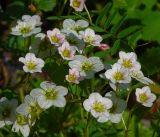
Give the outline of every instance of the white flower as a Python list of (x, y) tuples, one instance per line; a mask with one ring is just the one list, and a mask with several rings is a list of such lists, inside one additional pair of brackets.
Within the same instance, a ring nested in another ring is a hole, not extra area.
[(22, 20), (27, 22), (31, 20), (32, 20), (36, 22), (35, 25), (38, 26), (42, 25), (41, 19), (39, 15), (32, 15), (34, 16), (27, 15), (23, 15), (22, 18)]
[(15, 132), (19, 132), (20, 131), (24, 137), (28, 137), (30, 132), (29, 122), (27, 116), (19, 114), (17, 114), (17, 116), (16, 120), (13, 125), (12, 127), (12, 131)]
[(111, 82), (115, 84), (116, 83), (130, 83), (131, 79), (130, 75), (129, 75), (128, 71), (125, 70), (124, 67), (123, 67), (119, 64), (115, 63), (112, 67), (112, 69), (108, 69), (105, 73), (106, 78), (110, 80), (111, 80)]
[(100, 122), (105, 122), (109, 120), (109, 111), (108, 111), (112, 106), (113, 105), (111, 100), (107, 98), (103, 97), (98, 93), (91, 93), (88, 99), (86, 99), (83, 103), (84, 108), (87, 112), (91, 112), (92, 115), (96, 118), (97, 118), (97, 121)]
[(86, 0), (70, 0), (70, 6), (72, 7), (77, 11), (82, 11), (84, 7), (84, 1)]
[(80, 35), (82, 35), (82, 37), (85, 43), (89, 45), (98, 46), (99, 46), (102, 40), (103, 40), (101, 36), (96, 34), (95, 34), (94, 30), (93, 30), (89, 28), (87, 28), (84, 32), (82, 31), (81, 30)]
[(105, 97), (106, 97), (112, 100), (113, 104), (113, 105), (109, 112), (110, 113), (109, 118), (110, 121), (114, 123), (119, 123), (120, 122), (122, 117), (122, 113), (126, 107), (127, 105), (125, 101), (116, 97), (115, 93), (111, 91), (112, 92), (106, 93)]
[(118, 61), (119, 64), (121, 65), (130, 72), (140, 70), (141, 68), (141, 66), (139, 62), (137, 62), (137, 57), (135, 53), (134, 52), (126, 53), (122, 51), (120, 51), (119, 54), (120, 59)]
[(152, 93), (151, 92), (149, 87), (147, 86), (143, 87), (142, 89), (138, 88), (137, 88), (135, 93), (136, 95), (136, 100), (142, 104), (143, 106), (147, 107), (151, 107), (152, 106), (154, 101), (156, 100), (156, 96)]
[(73, 59), (75, 55), (76, 50), (75, 49), (72, 45), (71, 47), (68, 42), (64, 42), (61, 47), (58, 48), (59, 54), (61, 55), (63, 59), (68, 60), (73, 60)]
[(38, 117), (43, 110), (39, 105), (37, 101), (37, 98), (30, 95), (26, 95), (24, 101), (24, 103), (17, 107), (16, 111), (20, 114), (22, 115), (29, 116), (27, 117), (31, 118), (31, 122), (33, 122), (34, 124), (36, 117)]
[(42, 59), (38, 58), (37, 59), (33, 53), (27, 53), (25, 57), (24, 59), (24, 57), (20, 57), (19, 60), (20, 62), (24, 63), (23, 70), (26, 72), (34, 73), (37, 72), (42, 72), (42, 70), (40, 69), (42, 69), (44, 65), (44, 61)]
[(98, 72), (104, 69), (104, 66), (102, 62), (99, 57), (92, 57), (88, 58), (84, 56), (80, 55), (76, 55), (74, 58), (74, 60), (69, 62), (69, 66), (72, 68), (76, 68), (80, 73), (81, 76), (83, 76), (88, 79), (92, 78), (94, 75), (94, 73)]
[(51, 82), (45, 81), (40, 84), (40, 87), (42, 88), (33, 89), (30, 94), (34, 97), (37, 98), (38, 103), (42, 108), (46, 109), (52, 106), (60, 107), (64, 107), (66, 104), (66, 100), (64, 96), (67, 95), (68, 91), (67, 88), (66, 88), (62, 86), (57, 86), (53, 83)]
[(64, 42), (65, 38), (65, 36), (61, 33), (59, 29), (56, 28), (52, 30), (48, 30), (47, 32), (47, 36), (49, 39), (51, 43), (51, 44), (55, 44), (55, 46), (58, 46)]
[(43, 33), (39, 33), (35, 35), (36, 38), (40, 38), (42, 40), (47, 36)]
[(71, 19), (65, 19), (63, 23), (63, 28), (66, 29), (78, 31), (82, 29), (86, 28), (90, 25), (89, 24), (87, 21), (83, 20), (79, 20), (75, 21)]
[(17, 23), (17, 25), (16, 26), (12, 28), (12, 30), (11, 34), (15, 35), (19, 35), (17, 36), (22, 35), (23, 37), (27, 37), (33, 35), (31, 34), (36, 34), (40, 32), (41, 30), (41, 28), (39, 27), (42, 23), (40, 21), (40, 17), (38, 15), (32, 16), (32, 17), (28, 15), (24, 15), (23, 17), (22, 15), (22, 20), (18, 20)]
[(131, 77), (136, 79), (136, 80), (141, 82), (142, 83), (147, 85), (155, 83), (152, 81), (152, 80), (144, 76), (145, 75), (141, 72), (143, 71), (134, 71), (131, 73)]
[(15, 111), (18, 104), (18, 101), (16, 99), (8, 100), (7, 98), (3, 97), (0, 99), (0, 128), (6, 126), (4, 125), (9, 125), (13, 124), (14, 120), (15, 122), (16, 117), (16, 113)]
[(71, 68), (73, 69), (69, 69), (69, 73), (70, 74), (66, 75), (66, 80), (71, 83), (79, 84), (79, 82), (81, 79), (81, 77), (79, 71), (75, 68)]

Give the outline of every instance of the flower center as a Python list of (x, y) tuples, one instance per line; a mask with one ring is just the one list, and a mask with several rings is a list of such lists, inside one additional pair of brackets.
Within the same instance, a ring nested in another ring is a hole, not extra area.
[(141, 102), (146, 102), (149, 98), (145, 93), (141, 93), (140, 95), (139, 93), (139, 98)]
[(101, 113), (99, 112), (104, 112), (105, 111), (105, 107), (103, 103), (101, 102), (96, 101), (96, 102), (93, 103), (93, 106), (92, 106), (95, 111)]
[(73, 7), (77, 7), (78, 8), (80, 6), (81, 2), (77, 0), (74, 0), (72, 3)]
[(31, 27), (29, 26), (24, 26), (20, 28), (19, 27), (19, 31), (23, 34), (25, 34), (31, 32)]
[(55, 43), (60, 43), (60, 39), (56, 36), (51, 36), (51, 40)]
[(115, 72), (113, 76), (115, 80), (119, 81), (117, 80), (123, 80), (124, 78), (123, 77), (123, 73), (122, 73), (118, 71), (116, 72)]
[(34, 70), (36, 67), (38, 65), (31, 61), (26, 63), (28, 64), (25, 66), (27, 66), (29, 70)]
[(126, 68), (132, 68), (133, 66), (133, 65), (130, 59), (126, 60), (128, 59), (124, 59), (123, 62), (123, 64), (122, 65)]
[(78, 78), (73, 74), (69, 74), (68, 76), (68, 80), (70, 81), (74, 81)]
[(38, 104), (37, 103), (33, 103), (29, 105), (28, 109), (31, 114), (31, 115), (36, 116), (38, 116), (42, 111), (42, 110)]
[(64, 57), (70, 57), (70, 50), (66, 49), (64, 49), (63, 53), (62, 53)]
[(82, 70), (87, 71), (91, 71), (93, 68), (93, 63), (89, 62), (83, 62), (82, 65)]
[(11, 108), (7, 107), (6, 106), (2, 112), (2, 116), (5, 118), (10, 116), (11, 112)]
[(57, 94), (58, 95), (56, 90), (52, 89), (48, 89), (45, 94), (46, 98), (48, 99), (52, 99), (53, 100), (57, 98)]
[(17, 122), (19, 125), (23, 125), (27, 124), (27, 120), (28, 121), (26, 116), (24, 116), (20, 114), (18, 114), (17, 117)]
[(93, 41), (93, 37), (91, 36), (87, 36), (86, 35), (85, 40), (87, 43), (92, 43)]

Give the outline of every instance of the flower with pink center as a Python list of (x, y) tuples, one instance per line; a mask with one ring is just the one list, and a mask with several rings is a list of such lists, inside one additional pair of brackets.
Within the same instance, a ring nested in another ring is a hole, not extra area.
[(70, 0), (70, 6), (76, 10), (77, 11), (82, 11), (84, 7), (84, 4), (85, 0)]
[(69, 73), (70, 74), (66, 75), (66, 80), (71, 83), (79, 84), (79, 82), (81, 78), (79, 71), (75, 68), (71, 68), (73, 69), (69, 69)]
[(55, 46), (58, 46), (64, 42), (65, 38), (65, 36), (61, 33), (59, 29), (56, 28), (52, 30), (48, 30), (47, 32), (47, 36), (49, 39), (51, 43), (51, 44), (55, 44)]
[(74, 46), (70, 46), (68, 42), (64, 42), (61, 47), (58, 48), (59, 54), (61, 55), (63, 59), (68, 60), (73, 60), (73, 59), (75, 55), (76, 49), (75, 50)]

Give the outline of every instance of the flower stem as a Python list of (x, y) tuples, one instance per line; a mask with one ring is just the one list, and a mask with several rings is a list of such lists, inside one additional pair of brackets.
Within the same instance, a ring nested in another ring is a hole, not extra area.
[(127, 129), (126, 124), (122, 115), (122, 121), (125, 128), (126, 131)]
[(90, 24), (92, 24), (92, 20), (89, 12), (85, 4), (84, 3), (84, 8), (87, 13), (89, 20)]
[(64, 0), (63, 4), (60, 11), (58, 15), (60, 15), (58, 16), (62, 15), (63, 12), (65, 7), (68, 0)]
[(89, 120), (90, 122), (89, 114), (87, 114), (87, 121), (85, 131), (85, 137), (89, 137)]
[(25, 102), (24, 101), (24, 92), (22, 88), (19, 90), (20, 98), (21, 103)]

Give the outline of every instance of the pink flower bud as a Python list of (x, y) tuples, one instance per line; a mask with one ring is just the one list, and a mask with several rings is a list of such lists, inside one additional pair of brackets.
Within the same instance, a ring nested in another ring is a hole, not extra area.
[(111, 48), (110, 47), (108, 44), (107, 44), (102, 43), (102, 44), (99, 45), (98, 49), (103, 51)]

